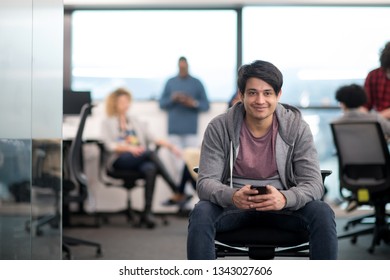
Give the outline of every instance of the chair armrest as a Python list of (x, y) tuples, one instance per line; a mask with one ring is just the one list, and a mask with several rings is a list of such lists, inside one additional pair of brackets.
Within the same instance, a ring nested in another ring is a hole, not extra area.
[(321, 170), (322, 180), (324, 184), (324, 182), (326, 177), (330, 175), (331, 173), (332, 175), (332, 171), (330, 170)]

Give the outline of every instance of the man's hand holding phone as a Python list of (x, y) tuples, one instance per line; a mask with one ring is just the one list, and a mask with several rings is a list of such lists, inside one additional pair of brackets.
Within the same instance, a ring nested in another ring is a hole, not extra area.
[(257, 195), (259, 195), (266, 194), (267, 192), (267, 187), (265, 186), (258, 186), (252, 185), (250, 188), (258, 191)]
[(272, 211), (279, 210), (283, 209), (286, 204), (286, 200), (283, 194), (279, 190), (274, 187), (270, 185), (266, 186), (256, 186), (247, 185), (237, 190), (234, 194), (232, 199), (235, 206), (241, 209), (255, 209), (258, 211)]
[(283, 194), (278, 190), (274, 187), (269, 185), (270, 186), (251, 186), (250, 189), (254, 189), (259, 192), (248, 197), (250, 203), (249, 207), (255, 209), (259, 211), (266, 211), (279, 210), (283, 209), (286, 204), (286, 200)]

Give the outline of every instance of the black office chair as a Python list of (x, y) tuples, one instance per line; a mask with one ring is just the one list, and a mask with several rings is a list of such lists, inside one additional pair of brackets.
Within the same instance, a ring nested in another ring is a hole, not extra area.
[[(352, 243), (356, 243), (358, 235), (373, 234), (373, 239), (368, 251), (373, 254), (375, 246), (380, 244), (381, 240), (390, 243), (390, 234), (386, 211), (386, 204), (390, 202), (390, 155), (386, 140), (381, 127), (379, 123), (374, 121), (338, 121), (330, 124), (337, 152), (339, 169), (339, 177), (341, 193), (343, 189), (348, 190), (351, 194), (348, 199), (355, 199), (359, 205), (371, 205), (374, 209), (374, 214), (369, 216), (373, 216), (375, 220), (374, 226), (368, 228), (339, 236), (339, 238), (351, 238)], [(353, 220), (351, 225), (355, 225), (362, 222), (368, 216), (364, 216)]]
[(32, 184), (35, 189), (50, 190), (54, 198), (53, 205), (54, 213), (43, 215), (38, 217), (32, 221), (27, 221), (25, 227), (28, 232), (33, 229), (33, 230), (37, 236), (43, 235), (43, 230), (41, 229), (47, 225), (53, 228), (59, 228), (61, 217), (60, 205), (61, 189), (61, 176), (48, 172), (51, 170), (45, 170), (44, 163), (50, 152), (56, 153), (60, 153), (61, 144), (60, 143), (41, 141), (37, 140), (33, 142), (33, 157), (34, 167), (31, 174), (32, 176)]
[[(230, 257), (247, 257), (260, 260), (273, 259), (276, 257), (309, 257), (309, 236), (307, 231), (288, 231), (266, 226), (259, 225), (257, 226), (244, 227), (237, 229), (224, 232), (217, 232), (215, 238), (215, 249), (217, 258)], [(323, 183), (326, 177), (333, 173), (329, 170), (321, 170), (322, 177)], [(198, 172), (198, 168), (194, 168), (194, 172)]]
[[(75, 203), (82, 205), (88, 197), (88, 182), (86, 176), (83, 171), (82, 149), (83, 141), (82, 137), (87, 117), (93, 105), (87, 103), (82, 107), (80, 115), (80, 120), (76, 135), (72, 141), (68, 153), (67, 151), (66, 171), (68, 172), (67, 177), (63, 179), (63, 210), (64, 215), (70, 215), (70, 204)], [(72, 258), (70, 246), (84, 245), (89, 246), (96, 247), (96, 256), (98, 257), (102, 256), (102, 249), (100, 244), (95, 242), (80, 239), (67, 236), (63, 236), (63, 252), (64, 258), (68, 259)], [(66, 217), (65, 221), (68, 222)], [(75, 193), (74, 190), (78, 190)]]
[[(109, 187), (120, 187), (126, 189), (127, 193), (127, 205), (125, 209), (113, 213), (103, 212), (98, 213), (101, 218), (107, 223), (109, 216), (120, 214), (124, 214), (129, 222), (135, 227), (142, 227), (142, 224), (140, 222), (140, 218), (142, 214), (142, 211), (134, 209), (132, 205), (131, 191), (138, 186), (142, 186), (143, 182), (144, 176), (141, 172), (134, 170), (115, 170), (112, 166), (107, 164), (108, 153), (103, 143), (99, 143), (100, 155), (100, 170), (99, 175), (100, 181), (104, 184)], [(153, 213), (162, 219), (162, 222), (165, 226), (169, 223), (167, 219), (165, 214), (161, 213)], [(156, 154), (159, 149), (158, 145), (155, 150)], [(113, 181), (109, 179), (117, 179)]]

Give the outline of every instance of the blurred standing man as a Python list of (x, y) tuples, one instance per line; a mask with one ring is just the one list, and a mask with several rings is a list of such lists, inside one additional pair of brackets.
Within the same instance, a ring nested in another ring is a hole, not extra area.
[(387, 119), (390, 119), (390, 42), (387, 42), (380, 55), (380, 67), (371, 71), (367, 76), (365, 82), (364, 87), (368, 97), (368, 101), (365, 106), (369, 110), (373, 109), (378, 112)]
[(179, 70), (178, 75), (169, 79), (166, 84), (160, 101), (160, 108), (168, 112), (168, 132), (170, 140), (175, 145), (182, 148), (193, 147), (198, 147), (197, 128), (198, 130), (198, 118), (199, 112), (209, 110), (209, 102), (203, 85), (198, 79), (190, 75), (188, 69), (188, 63), (186, 57), (180, 57), (178, 62)]

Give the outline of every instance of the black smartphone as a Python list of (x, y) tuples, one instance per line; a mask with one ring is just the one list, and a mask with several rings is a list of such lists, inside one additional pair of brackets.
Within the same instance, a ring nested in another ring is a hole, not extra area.
[(258, 190), (258, 194), (265, 194), (267, 193), (267, 189), (266, 186), (255, 186), (253, 185), (252, 184), (251, 189), (255, 189)]

